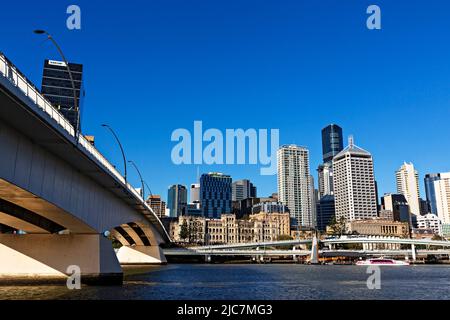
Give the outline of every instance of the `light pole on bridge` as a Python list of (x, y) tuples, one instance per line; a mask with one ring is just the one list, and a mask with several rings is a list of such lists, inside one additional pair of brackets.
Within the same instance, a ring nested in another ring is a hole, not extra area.
[(127, 163), (125, 154), (121, 143), (118, 137), (114, 131), (110, 126), (106, 124), (102, 124), (101, 126), (106, 128), (112, 133), (118, 144), (120, 148), (122, 154), (124, 165), (124, 172), (125, 186), (127, 183)]
[(137, 166), (134, 162), (135, 161), (129, 160), (128, 163), (131, 163), (134, 167), (138, 173), (139, 177), (140, 177), (141, 185), (141, 195), (144, 202), (145, 200), (145, 194), (144, 181), (142, 177), (141, 173)]
[(36, 34), (40, 35), (44, 34), (46, 35), (48, 40), (49, 40), (53, 43), (60, 55), (62, 59), (65, 64), (70, 79), (73, 92), (74, 106), (74, 108), (77, 113), (77, 121), (75, 130), (77, 139), (76, 143), (78, 143), (78, 139), (80, 130), (80, 112), (78, 103), (78, 99), (76, 91), (77, 91), (74, 80), (72, 72), (69, 66), (69, 63), (65, 57), (65, 56), (62, 50), (51, 34), (44, 30), (39, 29), (32, 31)]

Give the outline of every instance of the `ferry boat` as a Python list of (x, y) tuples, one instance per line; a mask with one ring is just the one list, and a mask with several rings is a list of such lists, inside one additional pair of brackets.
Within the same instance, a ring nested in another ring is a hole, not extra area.
[(356, 265), (363, 265), (365, 266), (370, 265), (385, 266), (383, 265), (392, 266), (402, 266), (409, 265), (409, 262), (405, 261), (397, 260), (386, 258), (371, 258), (373, 259), (364, 260), (356, 262)]

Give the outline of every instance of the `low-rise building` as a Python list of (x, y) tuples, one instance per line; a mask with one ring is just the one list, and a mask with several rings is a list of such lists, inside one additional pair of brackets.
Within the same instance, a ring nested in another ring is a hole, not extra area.
[[(251, 215), (244, 219), (237, 219), (235, 214), (222, 214), (220, 218), (216, 219), (212, 219), (196, 216), (180, 216), (177, 221), (173, 221), (170, 226), (170, 235), (173, 240), (177, 242), (183, 242), (196, 243), (201, 242), (205, 244), (224, 244), (273, 241), (277, 240), (282, 236), (288, 236), (290, 232), (289, 217), (289, 213), (275, 213), (259, 212), (261, 213)], [(184, 227), (184, 232), (181, 231)]]
[(367, 220), (355, 220), (347, 223), (346, 228), (348, 233), (354, 233), (362, 235), (384, 236), (409, 237), (409, 225), (407, 222), (393, 221), (381, 219), (369, 219)]

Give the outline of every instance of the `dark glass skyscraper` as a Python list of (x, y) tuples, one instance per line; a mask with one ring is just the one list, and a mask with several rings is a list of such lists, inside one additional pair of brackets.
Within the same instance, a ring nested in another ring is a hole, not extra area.
[(424, 180), (425, 189), (429, 212), (437, 215), (436, 196), (434, 185), (434, 181), (436, 181), (440, 180), (440, 174), (438, 173), (436, 174), (426, 174)]
[(326, 195), (321, 198), (319, 202), (317, 202), (317, 229), (320, 231), (326, 231), (326, 227), (330, 224), (335, 216), (335, 200), (333, 195)]
[(203, 216), (211, 218), (219, 218), (224, 213), (232, 213), (232, 179), (229, 175), (225, 175), (220, 173), (209, 173), (207, 174), (203, 174), (200, 178), (200, 199)]
[(187, 188), (182, 185), (173, 185), (169, 187), (168, 194), (168, 200), (167, 204), (169, 211), (169, 217), (176, 217), (187, 214)]
[(331, 124), (326, 127), (322, 129), (322, 140), (323, 162), (326, 163), (332, 161), (333, 157), (343, 150), (343, 140), (342, 129), (339, 125)]
[(77, 99), (78, 110), (75, 109), (75, 104), (72, 83), (65, 63), (60, 61), (45, 60), (44, 65), (41, 92), (51, 102), (54, 107), (58, 109), (63, 115), (72, 125), (76, 129), (78, 125), (80, 105), (80, 93), (82, 89), (82, 77), (83, 67), (81, 64), (69, 63), (69, 68), (71, 71), (75, 85), (76, 92), (78, 100)]

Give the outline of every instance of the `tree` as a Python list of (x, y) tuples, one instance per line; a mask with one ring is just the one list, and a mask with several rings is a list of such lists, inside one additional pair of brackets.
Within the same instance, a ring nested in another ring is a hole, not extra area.
[(279, 241), (293, 240), (293, 239), (290, 235), (282, 234), (284, 235), (279, 235), (277, 239)]
[(346, 230), (346, 221), (345, 217), (342, 216), (338, 219), (334, 216), (331, 221), (329, 225), (329, 227), (331, 230), (331, 234), (334, 235), (341, 235), (345, 234)]
[(184, 219), (183, 223), (182, 223), (180, 231), (179, 236), (182, 240), (188, 239), (189, 237), (189, 229), (187, 223), (188, 222)]

